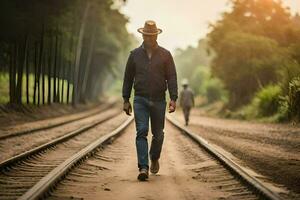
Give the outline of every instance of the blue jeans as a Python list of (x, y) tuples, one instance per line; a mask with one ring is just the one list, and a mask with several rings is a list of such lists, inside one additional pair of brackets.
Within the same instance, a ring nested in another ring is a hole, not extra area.
[(151, 160), (155, 160), (160, 158), (161, 151), (164, 138), (164, 131), (163, 133), (165, 118), (166, 100), (160, 101), (152, 101), (147, 98), (139, 96), (135, 96), (133, 105), (136, 128), (136, 146), (138, 161), (138, 168), (140, 169), (145, 168), (149, 169), (148, 152), (148, 144), (147, 137), (149, 129), (149, 117), (151, 124), (152, 138), (150, 150), (149, 154)]

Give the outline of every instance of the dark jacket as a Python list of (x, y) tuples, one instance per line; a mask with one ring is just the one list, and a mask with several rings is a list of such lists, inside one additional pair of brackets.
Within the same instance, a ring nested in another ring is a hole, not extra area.
[(131, 51), (127, 62), (125, 71), (124, 75), (123, 88), (122, 90), (124, 101), (128, 101), (130, 97), (132, 86), (134, 82), (135, 95), (138, 96), (148, 97), (151, 100), (165, 100), (165, 92), (167, 89), (169, 90), (170, 98), (176, 102), (178, 95), (177, 77), (175, 65), (171, 53), (167, 50), (159, 46), (153, 51), (151, 59), (147, 56), (147, 53), (142, 44), (141, 46)]

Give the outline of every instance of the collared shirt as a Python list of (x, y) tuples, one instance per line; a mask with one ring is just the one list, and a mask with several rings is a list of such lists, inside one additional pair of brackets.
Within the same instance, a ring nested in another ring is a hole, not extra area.
[(153, 50), (152, 55), (150, 60), (148, 56), (146, 50), (143, 45), (131, 51), (126, 65), (124, 76), (122, 94), (125, 102), (129, 100), (133, 84), (134, 86), (135, 95), (147, 97), (151, 100), (165, 100), (165, 92), (168, 88), (170, 97), (172, 100), (176, 101), (178, 97), (178, 93), (177, 78), (176, 70), (173, 58), (170, 52), (159, 45)]

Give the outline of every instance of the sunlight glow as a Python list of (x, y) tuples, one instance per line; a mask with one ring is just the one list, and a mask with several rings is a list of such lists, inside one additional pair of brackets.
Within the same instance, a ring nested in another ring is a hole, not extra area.
[[(141, 42), (142, 37), (136, 30), (144, 25), (145, 20), (151, 19), (156, 21), (158, 27), (162, 29), (163, 33), (157, 38), (160, 44), (173, 52), (177, 48), (185, 48), (190, 45), (192, 46), (196, 46), (199, 39), (204, 37), (209, 31), (208, 25), (221, 17), (221, 13), (229, 9), (228, 2), (227, 0), (212, 0), (208, 1), (192, 0), (163, 0), (165, 1), (157, 0), (126, 0), (128, 1), (125, 6), (121, 8), (122, 13), (126, 14), (129, 18), (130, 23), (127, 24), (128, 31), (137, 36)], [(292, 13), (300, 12), (300, 0), (283, 0), (284, 5), (291, 7)]]

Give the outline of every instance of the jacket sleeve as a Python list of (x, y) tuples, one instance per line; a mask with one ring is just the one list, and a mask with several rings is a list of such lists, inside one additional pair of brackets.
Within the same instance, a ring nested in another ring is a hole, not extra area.
[(174, 61), (172, 56), (170, 52), (168, 52), (167, 60), (166, 65), (166, 74), (167, 84), (169, 92), (169, 93), (171, 100), (172, 100), (176, 101), (178, 97), (178, 90), (177, 79), (177, 75)]
[(132, 87), (134, 80), (135, 69), (133, 59), (133, 53), (131, 52), (128, 58), (124, 74), (123, 83), (122, 94), (122, 98), (123, 96), (124, 101), (129, 101), (129, 100), (131, 93)]

